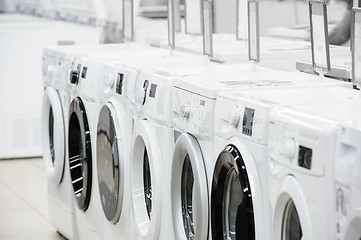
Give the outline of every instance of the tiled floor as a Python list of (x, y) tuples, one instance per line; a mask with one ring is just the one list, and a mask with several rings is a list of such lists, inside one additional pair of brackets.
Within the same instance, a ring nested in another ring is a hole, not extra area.
[(42, 159), (24, 159), (20, 160), (0, 160), (0, 239), (13, 240), (17, 239), (52, 240), (63, 239), (50, 224), (48, 218), (48, 207), (47, 198), (46, 177), (43, 164)]

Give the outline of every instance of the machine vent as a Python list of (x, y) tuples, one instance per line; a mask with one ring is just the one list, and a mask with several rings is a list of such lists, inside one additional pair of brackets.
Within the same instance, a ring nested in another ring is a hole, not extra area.
[(40, 146), (41, 144), (41, 120), (39, 119), (33, 119), (32, 126), (32, 145), (35, 146)]
[(29, 122), (25, 119), (17, 119), (13, 121), (12, 128), (13, 135), (12, 142), (14, 148), (23, 148), (28, 146), (29, 144), (29, 126), (28, 128)]

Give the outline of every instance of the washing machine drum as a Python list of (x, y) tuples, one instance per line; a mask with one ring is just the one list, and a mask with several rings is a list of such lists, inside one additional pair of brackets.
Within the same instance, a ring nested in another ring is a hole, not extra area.
[(120, 156), (121, 152), (119, 147), (117, 138), (119, 138), (117, 132), (122, 130), (116, 128), (116, 123), (118, 122), (114, 108), (109, 105), (104, 105), (101, 110), (98, 121), (97, 132), (97, 164), (99, 188), (103, 210), (106, 217), (110, 222), (115, 223), (119, 220), (122, 208), (123, 186), (124, 185), (123, 181), (122, 164)]
[(220, 154), (217, 160), (213, 176), (211, 199), (211, 217), (212, 239), (236, 239), (238, 240), (245, 239), (251, 240), (256, 238), (253, 204), (251, 190), (246, 167), (241, 154), (235, 147), (230, 145), (224, 150)]
[(69, 133), (68, 140), (69, 162), (70, 174), (77, 207), (85, 211), (89, 205), (91, 195), (92, 173), (92, 156), (90, 132), (87, 116), (83, 102), (80, 98), (75, 98), (71, 103), (69, 113)]

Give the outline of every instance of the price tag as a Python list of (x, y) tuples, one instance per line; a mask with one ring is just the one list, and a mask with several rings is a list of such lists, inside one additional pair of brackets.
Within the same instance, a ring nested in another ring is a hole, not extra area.
[(237, 39), (242, 40), (248, 39), (248, 17), (247, 4), (247, 0), (237, 0), (237, 27), (236, 31), (237, 35)]
[(313, 65), (316, 71), (318, 71), (318, 69), (322, 69), (327, 72), (330, 68), (330, 58), (329, 53), (328, 34), (327, 13), (326, 2), (311, 2), (310, 0), (309, 4), (311, 32), (312, 57)]
[(185, 0), (185, 32), (188, 34), (192, 34), (201, 35), (202, 33), (202, 21), (201, 16), (202, 10), (202, 0)]
[(203, 30), (204, 28), (203, 35), (203, 50), (204, 54), (213, 57), (213, 36), (212, 17), (212, 2), (210, 1), (204, 0), (203, 3)]
[(260, 60), (260, 51), (259, 30), (259, 6), (257, 1), (248, 1), (248, 36), (249, 56), (249, 60), (259, 62)]
[(133, 41), (134, 39), (134, 17), (133, 4), (133, 0), (123, 0), (123, 25), (124, 39), (129, 41)]
[(359, 8), (354, 8), (353, 11), (354, 16), (353, 17), (354, 21), (353, 30), (353, 40), (352, 59), (352, 79), (354, 86), (357, 86), (357, 88), (361, 88), (361, 9)]
[(175, 34), (174, 17), (174, 0), (168, 0), (168, 44), (171, 49), (175, 49)]

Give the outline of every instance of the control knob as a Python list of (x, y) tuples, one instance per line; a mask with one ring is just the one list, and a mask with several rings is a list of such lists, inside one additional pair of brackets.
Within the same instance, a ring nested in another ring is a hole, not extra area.
[(285, 158), (287, 158), (291, 160), (295, 157), (296, 153), (296, 146), (295, 141), (293, 138), (291, 139), (284, 144), (283, 154)]
[(188, 105), (182, 105), (181, 108), (181, 114), (183, 118), (189, 118), (190, 112), (190, 106)]
[(235, 126), (233, 127), (237, 127), (240, 121), (241, 111), (240, 107), (236, 106), (238, 107), (234, 107), (231, 112), (228, 120), (230, 125)]

